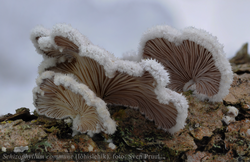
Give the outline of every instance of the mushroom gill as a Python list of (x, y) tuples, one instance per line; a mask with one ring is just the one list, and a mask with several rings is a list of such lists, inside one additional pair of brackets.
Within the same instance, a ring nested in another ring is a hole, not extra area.
[(210, 97), (218, 93), (219, 89), (221, 75), (218, 69), (215, 65), (215, 61), (213, 60), (212, 55), (208, 50), (192, 41), (186, 40), (180, 45), (177, 46), (173, 43), (163, 38), (158, 38), (151, 40), (147, 41), (144, 49), (143, 58), (154, 58), (161, 61), (168, 71), (170, 75), (170, 83), (167, 87), (171, 89), (179, 92), (188, 90), (195, 83), (197, 92), (199, 93), (208, 95)]
[(232, 82), (232, 71), (229, 62), (226, 58), (221, 44), (217, 40), (217, 39), (205, 31), (192, 28), (187, 28), (181, 31), (179, 31), (168, 26), (156, 26), (156, 27), (149, 29), (142, 37), (139, 50), (139, 55), (143, 58), (152, 58), (157, 60), (162, 63), (170, 75), (170, 83), (167, 87), (178, 92), (190, 90), (193, 90), (196, 96), (201, 99), (208, 99), (211, 101), (221, 101), (229, 93), (229, 89)]
[(116, 73), (113, 78), (108, 78), (105, 74), (104, 68), (92, 59), (85, 57), (81, 57), (79, 62), (73, 63), (61, 63), (54, 67), (48, 68), (48, 70), (59, 72), (67, 74), (74, 74), (77, 78), (79, 82), (84, 84), (88, 86), (95, 94), (109, 104), (122, 105), (127, 106), (133, 108), (139, 108), (140, 112), (146, 116), (150, 121), (154, 120), (157, 126), (168, 129), (176, 124), (176, 118), (178, 113), (173, 103), (166, 105), (160, 104), (154, 91), (157, 86), (153, 86), (154, 79), (150, 73), (146, 72), (140, 77), (134, 77), (129, 75), (125, 73), (117, 72)]
[[(69, 74), (73, 74), (79, 83), (88, 86), (96, 95), (108, 104), (122, 105), (133, 108), (138, 108), (141, 113), (144, 114), (147, 119), (154, 120), (157, 127), (166, 130), (171, 133), (173, 133), (184, 127), (187, 114), (188, 105), (186, 99), (182, 95), (165, 88), (169, 81), (168, 74), (162, 65), (153, 60), (144, 60), (139, 63), (128, 61), (120, 60), (116, 58), (111, 54), (105, 50), (91, 44), (84, 46), (77, 46), (73, 38), (65, 37), (66, 33), (60, 34), (61, 33), (53, 34), (53, 30), (50, 38), (39, 38), (43, 41), (38, 40), (38, 43), (51, 44), (53, 46), (46, 46), (46, 48), (42, 45), (38, 47), (49, 57), (42, 62), (40, 66), (40, 72), (47, 71), (52, 71), (58, 73)], [(61, 62), (60, 57), (66, 58)]]
[(46, 71), (39, 76), (37, 80), (37, 87), (33, 88), (34, 102), (38, 114), (45, 115), (52, 118), (61, 119), (69, 117), (73, 120), (73, 130), (79, 132), (84, 133), (88, 132), (88, 134), (99, 133), (101, 130), (109, 134), (113, 134), (116, 129), (116, 125), (114, 121), (110, 117), (108, 110), (106, 109), (106, 105), (100, 98), (96, 97), (94, 93), (86, 86), (75, 81), (72, 77), (65, 75), (61, 74), (57, 74), (50, 71)]

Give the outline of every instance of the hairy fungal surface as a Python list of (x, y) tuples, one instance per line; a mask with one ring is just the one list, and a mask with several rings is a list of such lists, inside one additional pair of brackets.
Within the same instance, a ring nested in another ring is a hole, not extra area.
[[(166, 105), (159, 103), (156, 95), (154, 92), (155, 86), (153, 86), (154, 80), (152, 76), (149, 72), (145, 72), (141, 77), (136, 77), (123, 73), (119, 72), (115, 72), (114, 77), (110, 78), (105, 75), (105, 71), (103, 66), (99, 65), (96, 61), (90, 58), (80, 56), (72, 50), (67, 50), (62, 52), (70, 58), (69, 55), (71, 55), (74, 61), (68, 62), (59, 63), (55, 66), (47, 69), (46, 70), (57, 72), (57, 73), (72, 74), (77, 77), (78, 81), (86, 85), (99, 97), (109, 104), (121, 105), (133, 108), (139, 108), (140, 112), (145, 115), (146, 118), (152, 121), (154, 120), (156, 125), (160, 128), (168, 129), (176, 125), (176, 118), (178, 113), (173, 103)], [(51, 51), (48, 53), (52, 53), (57, 56), (62, 53), (59, 51)]]
[[(109, 134), (113, 134), (115, 130), (115, 122), (111, 119), (105, 103), (100, 99), (95, 96), (93, 92), (92, 92), (85, 86), (76, 82), (72, 77), (66, 75), (58, 74), (48, 71), (42, 74), (37, 80), (38, 86), (34, 88), (33, 92), (34, 98), (34, 104), (38, 113), (52, 118), (61, 119), (68, 117), (73, 118), (73, 130), (83, 133), (88, 133), (92, 134), (95, 133), (99, 133), (101, 130)], [(103, 114), (107, 114), (104, 117)]]
[[(184, 96), (165, 87), (169, 82), (169, 78), (168, 74), (162, 65), (154, 60), (150, 59), (143, 60), (139, 63), (117, 59), (111, 54), (105, 50), (91, 44), (86, 44), (87, 40), (80, 36), (76, 31), (70, 32), (71, 27), (63, 25), (57, 25), (52, 31), (50, 36), (41, 37), (37, 40), (38, 44), (39, 50), (43, 51), (44, 60), (39, 67), (39, 73), (42, 74), (47, 71), (69, 75), (75, 78), (79, 84), (85, 85), (99, 98), (106, 102), (107, 104), (122, 105), (129, 107), (138, 109), (147, 119), (155, 121), (156, 126), (171, 133), (174, 133), (184, 127), (187, 114), (188, 103)], [(81, 40), (84, 45), (81, 45)], [(60, 29), (63, 27), (67, 29)]]
[(233, 73), (229, 62), (225, 55), (222, 45), (218, 42), (216, 37), (205, 31), (191, 27), (186, 28), (180, 31), (168, 26), (156, 26), (145, 32), (141, 39), (138, 54), (134, 56), (134, 55), (128, 53), (122, 58), (130, 60), (137, 61), (141, 59), (150, 58), (155, 59), (162, 63), (170, 75), (170, 83), (167, 87), (178, 92), (190, 90), (193, 90), (195, 95), (201, 100), (208, 99), (213, 102), (221, 101), (229, 92), (230, 86), (233, 80)]
[(35, 104), (39, 113), (44, 114), (47, 116), (54, 118), (59, 119), (65, 118), (69, 116), (73, 119), (76, 119), (79, 115), (80, 121), (78, 125), (77, 123), (76, 130), (77, 130), (83, 133), (85, 133), (88, 131), (98, 132), (97, 127), (98, 129), (98, 124), (103, 130), (103, 124), (99, 118), (95, 107), (89, 106), (85, 103), (85, 101), (81, 95), (73, 93), (71, 90), (67, 89), (60, 85), (60, 86), (55, 85), (52, 80), (48, 79), (47, 79), (41, 84), (40, 89), (44, 92), (43, 95), (38, 93), (37, 96), (37, 100), (36, 98)]

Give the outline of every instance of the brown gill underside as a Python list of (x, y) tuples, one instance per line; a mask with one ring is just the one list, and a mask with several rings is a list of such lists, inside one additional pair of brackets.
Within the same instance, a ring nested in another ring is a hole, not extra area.
[(84, 133), (89, 130), (94, 131), (96, 130), (96, 125), (99, 124), (103, 129), (103, 124), (100, 118), (99, 117), (95, 107), (88, 106), (83, 98), (80, 94), (76, 94), (70, 90), (62, 86), (58, 86), (53, 83), (53, 79), (44, 79), (42, 85), (41, 83), (40, 88), (44, 93), (44, 95), (37, 93), (37, 98), (35, 101), (35, 105), (36, 103), (37, 110), (40, 114), (44, 114), (49, 117), (53, 118), (60, 119), (64, 118), (70, 115), (72, 119), (76, 118), (77, 114), (81, 116), (80, 120), (81, 122), (77, 124), (77, 128), (76, 129), (81, 132)]
[(55, 49), (51, 49), (50, 53), (57, 55), (63, 55), (68, 57), (75, 58), (70, 62), (66, 61), (62, 63), (58, 63), (56, 66), (45, 69), (66, 74), (74, 74), (77, 78), (79, 82), (84, 84), (88, 86), (99, 97), (103, 99), (106, 103), (113, 104), (122, 105), (130, 107), (139, 108), (140, 112), (146, 116), (150, 120), (154, 120), (157, 126), (166, 129), (173, 127), (176, 123), (176, 118), (178, 113), (173, 103), (169, 103), (169, 105), (160, 104), (154, 91), (155, 86), (153, 86), (154, 78), (146, 71), (142, 77), (134, 77), (124, 73), (117, 72), (113, 78), (109, 78), (105, 75), (105, 71), (102, 65), (100, 65), (94, 60), (87, 57), (82, 57), (74, 50), (76, 49), (71, 47), (74, 45), (68, 45), (73, 43), (69, 41), (64, 48), (69, 50), (64, 50), (61, 52)]
[(161, 62), (166, 68), (170, 75), (170, 83), (167, 87), (171, 89), (179, 92), (183, 91), (184, 85), (192, 79), (196, 85), (196, 89), (198, 93), (205, 94), (211, 97), (212, 96), (218, 93), (220, 84), (221, 75), (218, 69), (215, 65), (215, 62), (210, 52), (202, 46), (199, 45), (194, 42), (188, 40), (184, 40), (181, 45), (176, 46), (175, 44), (163, 38), (158, 38), (147, 41), (145, 47), (144, 46), (143, 58), (153, 58)]

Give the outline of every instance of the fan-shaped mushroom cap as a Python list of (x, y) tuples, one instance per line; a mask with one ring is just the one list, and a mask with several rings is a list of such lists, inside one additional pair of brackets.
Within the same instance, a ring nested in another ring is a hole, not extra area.
[(95, 95), (86, 85), (80, 84), (71, 76), (66, 75), (50, 71), (46, 71), (40, 75), (37, 79), (37, 86), (33, 90), (34, 102), (37, 112), (41, 115), (45, 115), (52, 118), (61, 119), (68, 117), (73, 118), (73, 130), (83, 133), (88, 132), (88, 134), (98, 133), (103, 130), (105, 133), (112, 134), (116, 131), (116, 125), (114, 121), (110, 118), (110, 114), (106, 108), (106, 103)]
[[(43, 54), (45, 60), (48, 57), (52, 56), (60, 61), (64, 61), (65, 59), (70, 60), (70, 58), (64, 58), (71, 55), (66, 55), (59, 53), (52, 53), (54, 52), (49, 49), (54, 48), (53, 45), (55, 45), (55, 41), (57, 41), (57, 38), (61, 38), (59, 43), (64, 46), (54, 47), (61, 51), (68, 52), (66, 51), (71, 50), (75, 52), (79, 52), (78, 48), (80, 45), (85, 46), (92, 44), (88, 38), (80, 33), (78, 30), (74, 29), (69, 25), (65, 24), (58, 24), (53, 27), (53, 32), (52, 32), (48, 29), (47, 29), (42, 26), (38, 26), (34, 28), (31, 32), (31, 34), (30, 38), (36, 48), (38, 52), (38, 53)], [(64, 37), (67, 40), (71, 40), (72, 44), (67, 44), (67, 41), (64, 41)], [(71, 46), (67, 48), (67, 45)], [(39, 49), (44, 49), (42, 50)]]
[(40, 54), (44, 54), (43, 51), (41, 51), (38, 45), (38, 39), (41, 37), (45, 37), (49, 35), (50, 35), (50, 30), (43, 27), (43, 26), (40, 25), (36, 27), (31, 31), (30, 38), (32, 42), (36, 48), (36, 51)]
[[(117, 59), (111, 54), (105, 50), (98, 47), (92, 44), (85, 45), (87, 44), (80, 45), (71, 40), (76, 40), (79, 35), (71, 34), (72, 39), (65, 37), (70, 34), (59, 32), (66, 32), (62, 29), (58, 30), (57, 28), (62, 28), (65, 26), (61, 25), (53, 28), (50, 36), (38, 40), (40, 50), (45, 51), (43, 55), (48, 55), (50, 58), (45, 59), (41, 64), (38, 71), (41, 73), (46, 70), (54, 71), (54, 72), (74, 75), (79, 83), (87, 85), (99, 98), (103, 99), (106, 103), (111, 104), (122, 105), (134, 108), (139, 108), (140, 112), (146, 116), (150, 120), (154, 120), (157, 126), (171, 133), (173, 133), (184, 127), (187, 114), (188, 103), (182, 95), (165, 88), (169, 81), (168, 74), (162, 65), (153, 60), (144, 60), (139, 63)], [(64, 56), (64, 60), (59, 58)]]
[(207, 98), (211, 101), (221, 101), (229, 93), (229, 89), (233, 79), (233, 75), (229, 61), (226, 59), (223, 47), (217, 40), (218, 39), (205, 31), (190, 27), (180, 31), (177, 30), (168, 26), (157, 26), (150, 29), (142, 36), (137, 57), (124, 57), (133, 59), (136, 61), (143, 58), (152, 58), (157, 60), (165, 66), (170, 75), (170, 83), (167, 87), (176, 91), (185, 91), (189, 89), (194, 90), (194, 94), (202, 100)]

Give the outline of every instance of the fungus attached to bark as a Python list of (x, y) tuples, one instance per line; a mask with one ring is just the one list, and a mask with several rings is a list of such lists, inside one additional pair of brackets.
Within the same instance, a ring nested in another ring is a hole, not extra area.
[(52, 118), (61, 119), (69, 117), (73, 120), (73, 125), (72, 127), (73, 131), (84, 133), (88, 132), (89, 135), (103, 131), (108, 134), (113, 134), (116, 129), (116, 125), (114, 121), (110, 118), (110, 114), (106, 108), (106, 103), (95, 95), (87, 86), (83, 84), (79, 84), (72, 76), (58, 73), (55, 73), (51, 71), (46, 71), (39, 76), (37, 80), (37, 87), (33, 88), (34, 104), (36, 107), (37, 112), (41, 115), (45, 115)]
[(39, 48), (47, 57), (41, 64), (39, 68), (39, 73), (46, 71), (53, 71), (57, 73), (69, 74), (73, 74), (79, 83), (88, 86), (90, 90), (94, 92), (97, 96), (109, 104), (122, 105), (134, 108), (139, 108), (140, 112), (146, 116), (150, 120), (154, 120), (157, 126), (171, 133), (173, 133), (184, 127), (187, 113), (188, 104), (184, 96), (164, 87), (169, 83), (168, 74), (162, 65), (151, 59), (141, 61), (139, 63), (128, 61), (118, 59), (108, 52), (90, 43), (85, 43), (81, 44), (80, 38), (84, 38), (84, 42), (88, 42), (87, 38), (82, 36), (68, 25), (59, 24), (54, 27), (50, 36), (42, 37), (38, 39)]
[[(140, 59), (145, 58), (152, 58), (157, 60), (162, 63), (170, 74), (170, 83), (167, 87), (178, 92), (190, 90), (194, 90), (195, 95), (202, 100), (207, 99), (211, 101), (221, 101), (229, 93), (229, 89), (233, 79), (233, 75), (230, 64), (223, 51), (223, 47), (217, 40), (217, 38), (203, 30), (201, 30), (191, 27), (186, 28), (181, 31), (179, 31), (168, 26), (156, 26), (156, 27), (149, 29), (143, 36), (140, 43), (138, 54), (138, 56), (129, 57), (132, 58)], [(125, 56), (124, 59), (129, 58)]]
[(222, 120), (228, 125), (232, 122), (235, 122), (235, 117), (239, 116), (238, 115), (238, 109), (236, 107), (232, 106), (229, 106), (227, 107), (228, 111), (226, 116), (223, 116)]

